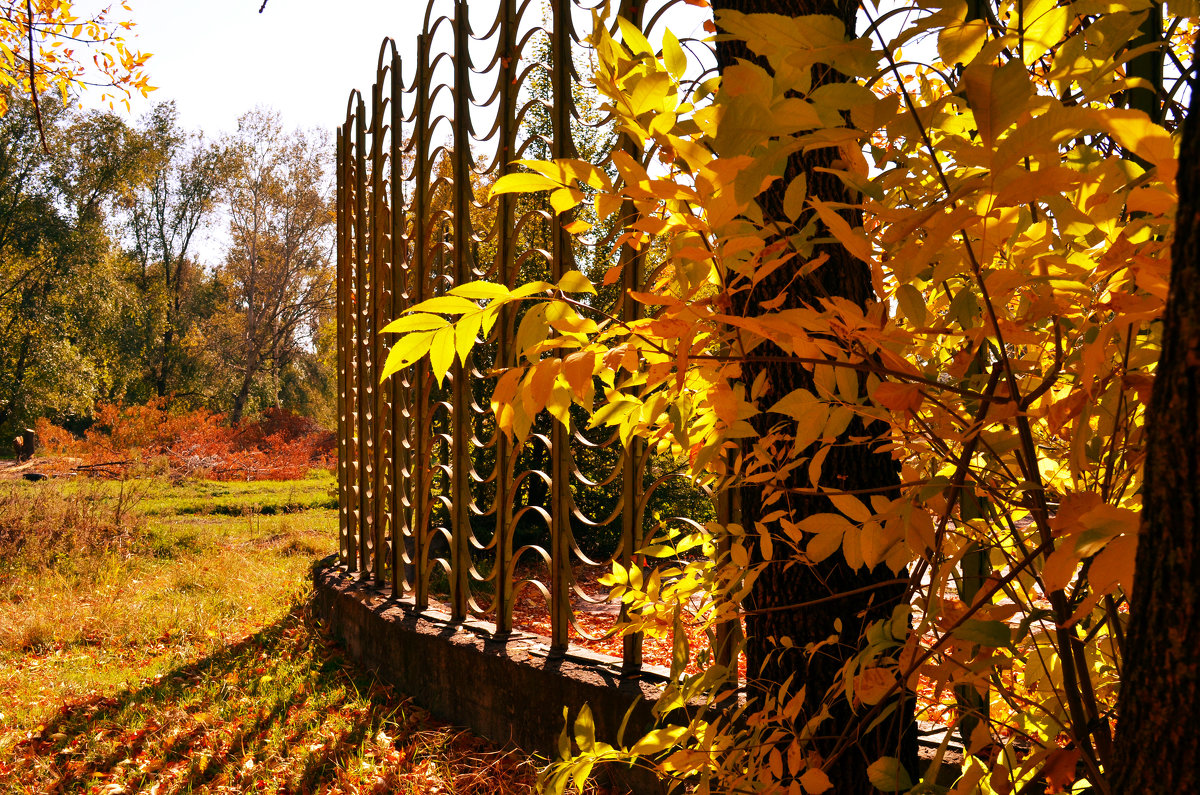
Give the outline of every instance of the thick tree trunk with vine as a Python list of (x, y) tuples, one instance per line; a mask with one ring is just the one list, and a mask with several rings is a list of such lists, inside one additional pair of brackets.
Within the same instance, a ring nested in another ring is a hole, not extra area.
[[(747, 657), (750, 691), (773, 691), (793, 675), (792, 693), (805, 685), (808, 717), (819, 713), (826, 690), (835, 683), (847, 660), (858, 652), (865, 625), (890, 616), (906, 590), (883, 564), (871, 572), (850, 570), (839, 553), (816, 565), (779, 555), (789, 544), (777, 526), (772, 526), (774, 559), (764, 565), (746, 601)], [(902, 705), (869, 734), (853, 721), (844, 695), (833, 704), (832, 719), (821, 725), (814, 749), (826, 759), (840, 748), (838, 759), (827, 769), (837, 794), (874, 792), (865, 773), (869, 763), (882, 756), (900, 756), (911, 774), (915, 774), (916, 750), (911, 704)], [(782, 309), (816, 305), (823, 296), (839, 296), (864, 306), (876, 300), (868, 266), (837, 243), (818, 246), (811, 256), (828, 255), (828, 261), (806, 278), (795, 278), (804, 257), (771, 273), (753, 292), (734, 295), (735, 312), (749, 316), (767, 313), (761, 303), (786, 292)], [(857, 418), (824, 462), (821, 485), (836, 490), (860, 490), (890, 498), (898, 495), (899, 474), (890, 454), (876, 452), (873, 444), (849, 441), (871, 435)], [(839, 157), (835, 149), (822, 149), (792, 156), (783, 178), (758, 197), (766, 224), (776, 224), (784, 236), (807, 225), (810, 217), (788, 218), (782, 204), (787, 184), (802, 174), (807, 180), (808, 194), (827, 202), (856, 202), (839, 178), (823, 170)], [(748, 385), (762, 372), (770, 384), (759, 404), (766, 407), (798, 387), (813, 389), (811, 373), (798, 362), (787, 361), (781, 350), (768, 343), (757, 347), (742, 371)], [(852, 33), (857, 4), (835, 0), (713, 0), (718, 17), (722, 10), (790, 15), (825, 14), (841, 18)], [(741, 490), (742, 523), (751, 533), (762, 515), (785, 508), (793, 521), (813, 513), (837, 512), (826, 498), (792, 493), (778, 503), (765, 507), (760, 485)], [(724, 41), (717, 45), (718, 62), (722, 70), (739, 59), (756, 60), (741, 41)], [(784, 488), (811, 489), (807, 466), (796, 468)], [(833, 70), (819, 66), (814, 69), (813, 86), (845, 79)], [(821, 643), (834, 634), (840, 621), (840, 640), (809, 657), (803, 650), (806, 644)], [(773, 420), (760, 414), (754, 425), (759, 434), (767, 433)], [(782, 649), (778, 639), (790, 637), (792, 649)], [(761, 549), (751, 563), (763, 564)]]
[(1169, 294), (1162, 333), (1163, 345), (1147, 419), (1148, 437), (1142, 524), (1123, 662), (1115, 756), (1110, 792), (1200, 792), (1200, 734), (1192, 724), (1200, 710), (1200, 106), (1193, 86), (1191, 106), (1183, 128), (1178, 177), (1179, 198)]

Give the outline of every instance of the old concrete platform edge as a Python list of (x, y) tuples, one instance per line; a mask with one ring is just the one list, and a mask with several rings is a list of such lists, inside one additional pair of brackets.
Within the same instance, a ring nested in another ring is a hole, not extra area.
[[(590, 705), (599, 740), (615, 744), (619, 727), (632, 707), (625, 736), (635, 738), (654, 726), (651, 708), (665, 680), (666, 670), (647, 665), (638, 677), (621, 677), (619, 659), (588, 652), (551, 654), (545, 637), (515, 632), (508, 638), (493, 637), (490, 624), (472, 621), (456, 622), (434, 610), (417, 611), (411, 601), (393, 599), (389, 588), (379, 587), (338, 565), (334, 555), (313, 565), (315, 613), (356, 662), (372, 670), (441, 720), (460, 725), (495, 743), (517, 747), (553, 759), (564, 722), (564, 707), (572, 725), (582, 704)], [(638, 795), (657, 795), (666, 789), (650, 771), (609, 764), (603, 772), (610, 784)]]

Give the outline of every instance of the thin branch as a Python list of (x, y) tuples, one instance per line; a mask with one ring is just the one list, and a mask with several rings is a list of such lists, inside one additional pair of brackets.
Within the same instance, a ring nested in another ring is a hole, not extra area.
[(47, 142), (36, 84), (36, 73), (34, 39), (34, 32), (32, 0), (26, 0), (26, 8), (28, 20), (27, 35), (29, 55), (29, 88), (43, 152), (50, 154)]

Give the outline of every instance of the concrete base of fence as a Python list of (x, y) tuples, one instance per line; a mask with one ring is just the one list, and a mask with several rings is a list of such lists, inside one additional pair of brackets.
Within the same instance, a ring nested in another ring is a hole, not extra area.
[[(622, 678), (618, 659), (588, 652), (550, 655), (547, 639), (521, 632), (503, 640), (492, 638), (489, 625), (478, 622), (451, 622), (449, 616), (430, 609), (417, 613), (409, 601), (392, 599), (390, 589), (377, 587), (338, 566), (336, 557), (329, 557), (313, 567), (317, 615), (346, 646), (350, 658), (371, 669), (442, 720), (461, 725), (500, 745), (510, 744), (554, 759), (566, 709), (572, 725), (580, 707), (587, 702), (594, 716), (597, 738), (612, 744), (629, 708), (634, 709), (627, 728), (627, 737), (639, 737), (654, 723), (650, 711), (667, 671), (648, 666), (638, 678)], [(655, 795), (665, 791), (658, 779), (644, 771), (610, 765), (605, 773), (617, 787), (639, 794)]]

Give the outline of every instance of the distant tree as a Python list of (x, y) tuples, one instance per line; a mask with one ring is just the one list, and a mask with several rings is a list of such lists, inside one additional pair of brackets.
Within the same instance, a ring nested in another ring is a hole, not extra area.
[(110, 235), (113, 201), (140, 175), (141, 151), (137, 136), (115, 116), (97, 113), (81, 116), (70, 112), (54, 97), (42, 104), (43, 124), (53, 130), (54, 146), (49, 154), (43, 148), (32, 102), (15, 98), (0, 123), (0, 425), (27, 421), (38, 415), (87, 414), (96, 399), (105, 397), (119, 377), (120, 367), (109, 344), (119, 311), (121, 254)]
[(220, 322), (236, 376), (230, 414), (232, 422), (240, 422), (255, 383), (264, 377), (271, 386), (270, 403), (279, 405), (282, 378), (315, 352), (319, 326), (328, 319), (334, 295), (332, 256), (333, 214), (325, 165), (327, 157), (323, 142), (310, 133), (284, 131), (279, 113), (258, 109), (242, 116), (237, 131), (226, 144), (232, 166), (223, 194), (230, 222), (231, 247), (217, 274), (231, 299), (226, 316)]
[(140, 130), (149, 153), (149, 175), (143, 186), (127, 195), (127, 225), (134, 265), (127, 276), (135, 297), (130, 309), (131, 321), (125, 329), (127, 355), (141, 362), (144, 388), (129, 395), (136, 399), (190, 392), (197, 359), (184, 341), (201, 316), (203, 273), (194, 253), (197, 236), (214, 211), (226, 158), (218, 145), (180, 127), (174, 103), (163, 103), (155, 107), (142, 122)]

